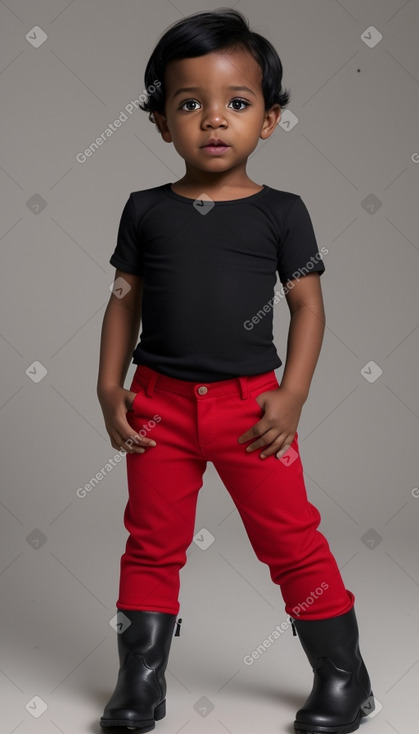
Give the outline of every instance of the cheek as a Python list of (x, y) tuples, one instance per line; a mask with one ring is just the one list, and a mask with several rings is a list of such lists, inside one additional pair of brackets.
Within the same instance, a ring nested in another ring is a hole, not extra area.
[(183, 134), (175, 130), (172, 134), (172, 141), (175, 148), (177, 152), (181, 154), (185, 152), (189, 149), (188, 142), (188, 135), (184, 132)]
[(194, 131), (198, 123), (195, 123), (195, 125), (191, 125), (189, 121), (183, 124), (180, 129), (177, 125), (171, 130), (174, 144), (181, 148), (189, 147), (193, 141)]
[(246, 145), (248, 146), (252, 144), (257, 143), (262, 129), (262, 123), (259, 124), (259, 121), (253, 118), (249, 118), (245, 120), (240, 120), (236, 128), (240, 136), (243, 135), (243, 137), (238, 137), (239, 144)]

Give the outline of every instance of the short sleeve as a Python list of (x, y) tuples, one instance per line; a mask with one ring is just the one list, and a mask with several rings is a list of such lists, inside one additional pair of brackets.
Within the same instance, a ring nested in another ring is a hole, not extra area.
[(278, 249), (278, 264), (277, 268), (281, 283), (316, 271), (321, 275), (326, 269), (321, 255), (319, 251), (313, 227), (309, 213), (302, 199), (299, 195), (295, 202), (291, 207), (286, 218), (280, 243)]
[(128, 273), (135, 274), (143, 274), (144, 270), (142, 253), (137, 230), (137, 223), (135, 213), (135, 209), (132, 194), (130, 194), (122, 213), (119, 225), (117, 237), (117, 243), (113, 253), (109, 261), (114, 267)]

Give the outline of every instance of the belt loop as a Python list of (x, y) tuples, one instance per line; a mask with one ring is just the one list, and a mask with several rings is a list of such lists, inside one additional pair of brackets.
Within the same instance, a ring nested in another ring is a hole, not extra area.
[(247, 399), (249, 394), (248, 391), (248, 380), (247, 376), (239, 376), (239, 380), (241, 393), (241, 398), (243, 399)]
[(158, 372), (154, 371), (149, 375), (145, 389), (147, 396), (151, 397), (153, 394), (154, 388), (157, 381), (159, 377), (160, 376)]

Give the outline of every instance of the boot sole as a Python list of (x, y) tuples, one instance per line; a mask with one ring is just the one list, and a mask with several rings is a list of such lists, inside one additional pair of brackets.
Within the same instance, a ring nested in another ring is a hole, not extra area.
[(150, 731), (155, 728), (155, 721), (163, 719), (166, 714), (166, 699), (154, 709), (154, 719), (141, 720), (123, 719), (104, 719), (103, 716), (100, 720), (100, 727), (125, 727), (131, 729), (140, 729), (142, 734)]
[(304, 734), (349, 734), (354, 731), (358, 730), (361, 719), (371, 713), (375, 710), (375, 705), (373, 691), (361, 706), (356, 718), (352, 723), (346, 725), (334, 726), (318, 726), (311, 724), (306, 724), (296, 721), (294, 723), (294, 728), (295, 732), (304, 732)]

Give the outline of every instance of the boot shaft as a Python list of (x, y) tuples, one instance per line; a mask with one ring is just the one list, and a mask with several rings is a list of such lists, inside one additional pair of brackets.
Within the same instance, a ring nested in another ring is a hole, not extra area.
[(293, 619), (293, 624), (298, 634), (302, 646), (312, 667), (315, 667), (318, 657), (331, 657), (338, 667), (346, 668), (345, 662), (349, 650), (352, 661), (354, 655), (360, 660), (359, 641), (359, 632), (354, 607), (345, 614), (330, 618), (317, 620), (303, 620)]
[(322, 658), (328, 658), (338, 669), (352, 673), (360, 686), (369, 694), (371, 686), (369, 676), (360, 651), (359, 642), (359, 631), (354, 606), (347, 613), (335, 617), (318, 620), (299, 620), (293, 619), (292, 623), (298, 634), (301, 644), (313, 670), (319, 667)]
[(121, 667), (125, 663), (128, 655), (133, 652), (142, 654), (146, 663), (149, 667), (162, 669), (166, 667), (171, 645), (177, 615), (163, 612), (136, 610), (126, 610), (121, 610), (131, 623), (118, 636), (118, 649)]

